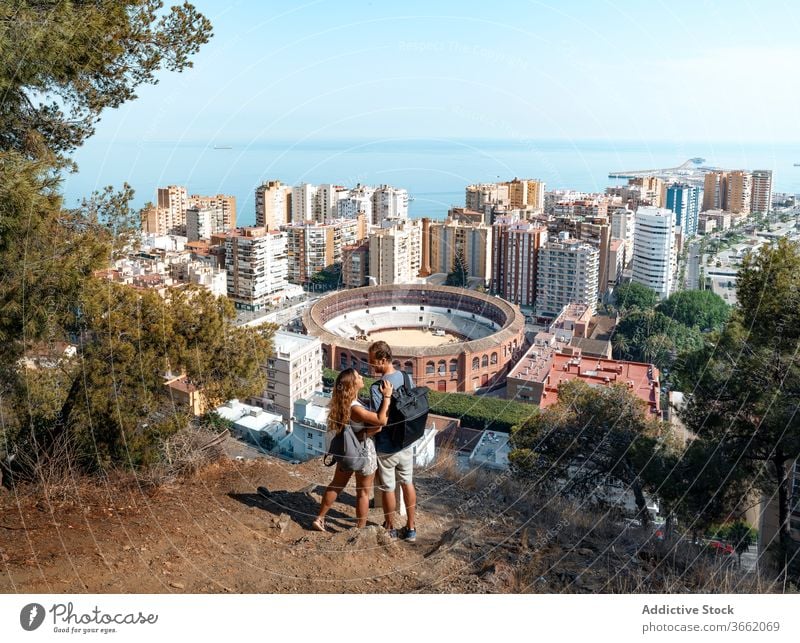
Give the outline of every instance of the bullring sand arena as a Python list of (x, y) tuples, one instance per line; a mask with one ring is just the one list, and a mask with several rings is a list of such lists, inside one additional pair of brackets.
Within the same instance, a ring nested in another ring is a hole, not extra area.
[(454, 343), (460, 341), (460, 337), (446, 331), (442, 331), (443, 335), (436, 335), (432, 332), (415, 328), (404, 328), (406, 329), (388, 330), (382, 330), (370, 332), (368, 336), (370, 342), (381, 340), (385, 341), (391, 346), (439, 346), (443, 344)]
[(320, 299), (305, 311), (303, 321), (307, 333), (321, 339), (324, 365), (335, 370), (354, 368), (367, 375), (370, 371), (367, 356), (369, 344), (379, 340), (386, 341), (393, 349), (393, 366), (410, 374), (417, 383), (438, 391), (473, 391), (502, 384), (510, 364), (524, 348), (524, 317), (517, 306), (499, 298), (465, 289), (418, 284), (377, 286), (338, 291)]

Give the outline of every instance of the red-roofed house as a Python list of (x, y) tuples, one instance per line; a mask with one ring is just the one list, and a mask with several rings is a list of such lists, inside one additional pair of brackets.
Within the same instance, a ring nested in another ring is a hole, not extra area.
[(532, 346), (507, 376), (506, 398), (533, 403), (545, 408), (557, 402), (559, 385), (563, 382), (579, 379), (593, 386), (609, 386), (622, 383), (647, 404), (651, 414), (661, 416), (659, 370), (651, 364), (583, 356), (579, 348), (558, 340), (552, 333), (538, 333)]

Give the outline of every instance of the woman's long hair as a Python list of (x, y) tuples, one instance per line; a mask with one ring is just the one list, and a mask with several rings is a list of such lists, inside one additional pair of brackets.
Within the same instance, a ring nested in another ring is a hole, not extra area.
[(330, 404), (327, 423), (328, 430), (337, 433), (341, 432), (350, 420), (350, 409), (352, 402), (356, 399), (359, 388), (357, 382), (357, 370), (350, 368), (341, 372), (336, 379)]

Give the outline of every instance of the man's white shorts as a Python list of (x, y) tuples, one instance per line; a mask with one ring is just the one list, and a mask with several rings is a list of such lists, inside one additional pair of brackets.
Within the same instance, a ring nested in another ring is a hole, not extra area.
[(413, 473), (413, 445), (393, 454), (378, 454), (378, 463), (379, 481), (378, 488), (383, 491), (393, 491), (398, 481), (401, 484), (408, 484), (412, 483)]

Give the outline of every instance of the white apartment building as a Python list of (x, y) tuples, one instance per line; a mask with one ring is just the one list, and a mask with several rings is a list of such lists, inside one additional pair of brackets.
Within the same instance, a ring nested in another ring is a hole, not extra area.
[(372, 195), (372, 215), (371, 224), (381, 227), (386, 220), (395, 219), (408, 219), (408, 207), (409, 199), (407, 190), (386, 185), (382, 185), (375, 189)]
[(488, 183), (486, 184), (476, 184), (470, 185), (465, 188), (465, 209), (481, 212), (485, 211), (485, 206), (501, 205), (510, 206), (509, 189), (509, 185), (502, 183)]
[(671, 210), (646, 206), (638, 209), (635, 216), (635, 225), (632, 270), (632, 281), (642, 284), (655, 291), (662, 300), (671, 294), (676, 275), (677, 261), (677, 250), (675, 240), (675, 215)]
[(235, 196), (219, 194), (211, 196), (195, 195), (189, 195), (188, 204), (187, 208), (206, 208), (219, 211), (218, 217), (220, 221), (219, 227), (220, 231), (226, 231), (234, 229), (236, 225), (236, 200)]
[(339, 196), (337, 203), (337, 218), (355, 219), (359, 213), (363, 213), (366, 217), (366, 221), (371, 223), (373, 220), (373, 208), (372, 199), (375, 189), (367, 186), (358, 185), (344, 194)]
[(599, 251), (596, 247), (576, 239), (569, 239), (569, 232), (560, 232), (557, 240), (548, 241), (539, 249), (538, 258), (536, 312), (536, 316), (556, 318), (565, 306), (572, 303), (586, 304), (595, 314), (598, 295), (599, 273)]
[(218, 297), (227, 295), (227, 274), (226, 270), (215, 268), (199, 261), (193, 261), (187, 267), (187, 275), (189, 283), (199, 285), (205, 288)]
[(290, 423), (292, 437), (291, 446), (291, 456), (302, 461), (325, 455), (329, 439), (327, 428), (327, 420), (331, 395), (317, 391), (307, 398), (300, 398), (295, 401), (293, 416)]
[(191, 207), (186, 210), (186, 235), (188, 242), (210, 239), (212, 234), (222, 232), (226, 230), (224, 215), (222, 208), (211, 208)]
[(157, 201), (156, 205), (159, 210), (164, 210), (164, 217), (166, 221), (166, 232), (172, 234), (185, 235), (186, 231), (186, 213), (189, 203), (189, 199), (187, 189), (182, 186), (171, 185), (165, 188), (157, 188)]
[(273, 303), (281, 302), (289, 285), (287, 279), (288, 267), (285, 232), (267, 231), (262, 228), (244, 228), (241, 234), (232, 233), (225, 240), (226, 251), (227, 292), (238, 308), (249, 310), (259, 310)]
[(344, 198), (348, 192), (344, 187), (330, 184), (322, 184), (317, 187), (315, 196), (313, 210), (314, 220), (319, 223), (323, 223), (327, 221), (338, 217), (338, 202), (340, 198)]
[(329, 220), (325, 223), (307, 222), (281, 226), (286, 235), (287, 241), (288, 279), (291, 283), (305, 284), (317, 273), (335, 264), (341, 264), (343, 259), (342, 247), (360, 242), (366, 235), (364, 218)]
[(752, 184), (751, 207), (752, 212), (757, 212), (764, 213), (772, 211), (772, 170), (754, 170), (752, 173)]
[(293, 414), (296, 400), (312, 398), (314, 392), (322, 389), (322, 346), (319, 338), (278, 330), (273, 337), (274, 352), (265, 365), (266, 385), (261, 402), (265, 408), (272, 409), (288, 420)]
[(610, 208), (611, 234), (611, 238), (622, 240), (624, 245), (624, 261), (626, 266), (631, 262), (633, 254), (633, 244), (635, 225), (635, 212), (624, 206), (622, 207)]
[(256, 226), (266, 227), (270, 230), (276, 230), (282, 225), (289, 221), (291, 214), (292, 188), (283, 184), (278, 180), (273, 180), (262, 184), (255, 189)]
[(399, 220), (392, 225), (376, 230), (369, 235), (369, 244), (370, 267), (369, 276), (374, 279), (375, 285), (416, 283), (421, 266), (422, 251), (422, 226), (420, 221)]
[(317, 186), (305, 183), (292, 187), (291, 208), (291, 222), (298, 223), (314, 220), (314, 205), (317, 192)]

